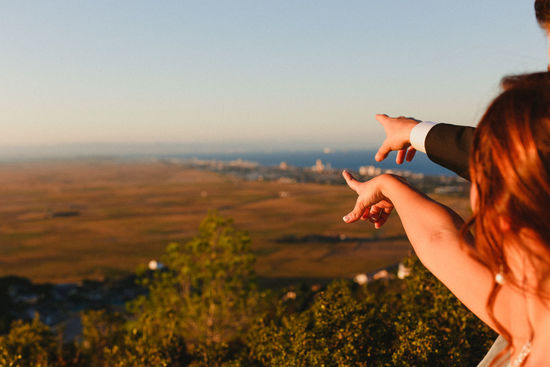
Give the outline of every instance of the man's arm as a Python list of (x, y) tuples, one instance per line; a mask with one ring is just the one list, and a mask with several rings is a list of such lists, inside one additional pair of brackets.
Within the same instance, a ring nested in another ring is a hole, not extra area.
[(429, 131), (425, 140), (425, 145), (426, 153), (432, 161), (440, 165), (453, 171), (465, 179), (470, 180), (469, 171), (469, 160), (470, 150), (473, 139), (475, 128), (467, 126), (463, 126), (440, 123), (433, 126)]
[(383, 125), (387, 137), (380, 147), (375, 157), (377, 161), (384, 160), (393, 149), (398, 151), (396, 162), (400, 165), (404, 160), (411, 161), (416, 150), (424, 151), (432, 161), (455, 172), (460, 176), (469, 180), (469, 153), (475, 128), (471, 127), (447, 124), (438, 124), (426, 122), (421, 122), (415, 119), (402, 117), (394, 118), (383, 115), (376, 115), (376, 119)]

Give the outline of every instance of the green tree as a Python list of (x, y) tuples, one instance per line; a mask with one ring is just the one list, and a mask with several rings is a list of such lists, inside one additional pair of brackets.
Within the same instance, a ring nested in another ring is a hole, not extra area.
[[(234, 353), (242, 347), (241, 337), (247, 330), (256, 313), (259, 296), (255, 285), (254, 258), (250, 250), (250, 238), (246, 233), (235, 229), (230, 219), (226, 219), (212, 212), (200, 224), (199, 233), (195, 238), (182, 245), (175, 243), (169, 245), (162, 260), (166, 267), (164, 271), (155, 272), (152, 277), (142, 276), (142, 283), (149, 288), (149, 294), (135, 300), (129, 307), (135, 318), (130, 327), (138, 335), (146, 336), (150, 342), (173, 351), (180, 363), (186, 361), (187, 353), (191, 354), (197, 363), (211, 366), (218, 365), (233, 358)], [(174, 342), (186, 341), (182, 348), (174, 348)]]

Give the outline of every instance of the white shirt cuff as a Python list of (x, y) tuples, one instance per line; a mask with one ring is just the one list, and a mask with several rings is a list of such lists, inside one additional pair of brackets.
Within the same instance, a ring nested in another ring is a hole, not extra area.
[(437, 124), (436, 122), (424, 121), (414, 126), (410, 133), (410, 142), (412, 147), (419, 151), (426, 153), (425, 142), (427, 135), (431, 128)]

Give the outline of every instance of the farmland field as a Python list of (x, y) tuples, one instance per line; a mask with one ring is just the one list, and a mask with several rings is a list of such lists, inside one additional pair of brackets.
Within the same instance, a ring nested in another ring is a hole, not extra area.
[[(356, 273), (368, 271), (397, 262), (411, 251), (398, 218), (395, 213), (381, 230), (374, 230), (369, 223), (345, 224), (341, 219), (354, 205), (356, 195), (345, 186), (268, 182), (252, 182), (173, 164), (158, 162), (123, 162), (108, 160), (76, 160), (0, 164), (0, 276), (20, 275), (38, 282), (74, 282), (86, 279), (100, 279), (132, 273), (138, 265), (159, 258), (168, 243), (185, 241), (194, 236), (201, 220), (209, 210), (216, 209), (222, 215), (233, 218), (236, 227), (248, 231), (252, 239), (252, 248), (257, 257), (256, 268), (258, 275), (265, 278), (306, 278), (317, 279), (352, 276)], [(454, 197), (437, 197), (463, 215), (468, 215), (468, 199)]]

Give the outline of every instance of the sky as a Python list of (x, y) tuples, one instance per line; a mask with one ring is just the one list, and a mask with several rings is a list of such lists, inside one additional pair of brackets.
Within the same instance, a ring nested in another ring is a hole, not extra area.
[(97, 144), (169, 143), (182, 149), (200, 146), (250, 149), (375, 148), (385, 135), (373, 116), (377, 113), (411, 116), (421, 119), (475, 125), (492, 98), (498, 93), (498, 82), (503, 75), (544, 70), (547, 63), (547, 39), (535, 20), (532, 1), (502, 0), (453, 1), (447, 0), (363, 0), (357, 1), (293, 0), (105, 1), (57, 1), (0, 1), (0, 148)]

